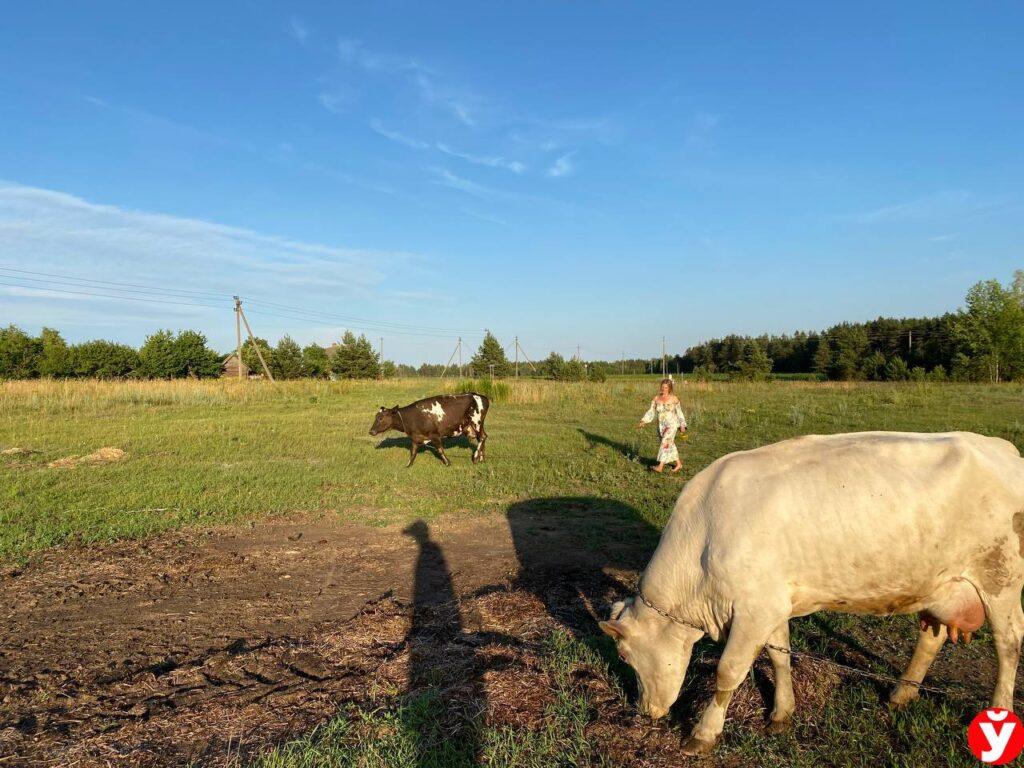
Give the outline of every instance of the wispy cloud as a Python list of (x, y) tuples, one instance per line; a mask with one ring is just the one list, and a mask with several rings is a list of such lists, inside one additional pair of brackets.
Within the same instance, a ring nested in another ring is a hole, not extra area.
[(490, 200), (505, 195), (500, 190), (496, 190), (465, 178), (461, 177), (442, 167), (431, 167), (426, 170), (434, 174), (438, 184), (464, 192), (480, 199)]
[(89, 202), (69, 194), (0, 181), (0, 264), (17, 267), (31, 264), (33, 270), (90, 275), (95, 278), (178, 287), (183, 282), (230, 294), (289, 289), (328, 296), (331, 291), (359, 293), (380, 285), (392, 270), (415, 259), (410, 254), (358, 250), (296, 240), (201, 220), (140, 211)]
[(454, 149), (444, 142), (427, 142), (387, 128), (378, 119), (370, 120), (370, 126), (373, 131), (389, 140), (414, 149), (425, 150), (435, 149), (443, 154), (460, 159), (473, 164), (507, 170), (517, 174), (522, 174), (526, 169), (526, 165), (520, 161), (512, 160), (499, 156), (490, 156), (471, 154)]
[(523, 173), (526, 169), (525, 164), (519, 161), (511, 160), (498, 156), (490, 157), (470, 154), (458, 151), (448, 147), (445, 143), (438, 142), (435, 146), (440, 151), (451, 156), (461, 159), (474, 164), (495, 168), (505, 169), (517, 174)]
[(476, 127), (477, 121), (474, 114), (476, 110), (470, 102), (472, 97), (465, 91), (460, 93), (447, 86), (439, 86), (433, 77), (421, 71), (416, 73), (415, 81), (422, 99), (427, 103), (438, 106), (446, 110), (460, 122), (469, 127)]
[(94, 95), (88, 94), (81, 96), (82, 100), (99, 110), (118, 116), (129, 121), (135, 126), (154, 134), (202, 142), (220, 144), (234, 143), (226, 138), (177, 120), (141, 108), (114, 103)]
[(340, 39), (337, 45), (337, 52), (342, 62), (368, 71), (390, 73), (413, 72), (428, 72), (427, 68), (411, 57), (376, 52), (366, 48), (361, 41), (354, 39)]
[(862, 223), (876, 223), (922, 221), (940, 218), (946, 219), (967, 216), (994, 210), (1002, 204), (998, 201), (981, 199), (969, 191), (963, 190), (945, 190), (922, 196), (906, 202), (885, 206), (854, 215), (850, 218)]
[(339, 88), (332, 91), (325, 91), (318, 94), (318, 100), (325, 109), (336, 114), (343, 114), (349, 111), (354, 102), (354, 95), (347, 89), (343, 89)]
[(375, 119), (370, 121), (370, 126), (373, 131), (385, 138), (408, 147), (422, 150), (429, 149), (433, 146), (431, 143), (419, 140), (405, 135), (400, 132), (388, 129), (378, 120)]
[(552, 165), (546, 170), (546, 175), (551, 178), (558, 178), (567, 176), (574, 172), (575, 167), (572, 161), (573, 151), (558, 157)]
[(308, 40), (312, 33), (311, 29), (303, 20), (296, 16), (291, 16), (288, 21), (288, 32), (298, 43), (303, 44)]
[(507, 226), (508, 222), (501, 218), (469, 209), (462, 209), (463, 213), (473, 218), (489, 223)]
[(372, 50), (356, 39), (340, 39), (337, 45), (337, 53), (341, 62), (347, 66), (362, 70), (367, 73), (399, 77), (413, 89), (423, 103), (445, 111), (465, 126), (473, 127), (477, 125), (476, 113), (482, 101), (480, 97), (463, 87), (457, 87), (443, 80), (439, 74), (414, 57)]

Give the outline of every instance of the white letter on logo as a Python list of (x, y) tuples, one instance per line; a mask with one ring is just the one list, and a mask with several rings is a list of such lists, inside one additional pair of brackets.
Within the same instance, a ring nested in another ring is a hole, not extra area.
[(992, 763), (1001, 758), (1007, 746), (1015, 727), (1015, 723), (1007, 723), (1003, 724), (997, 733), (993, 724), (988, 722), (981, 722), (980, 727), (988, 742), (990, 749), (982, 752), (981, 756), (981, 760), (987, 763)]

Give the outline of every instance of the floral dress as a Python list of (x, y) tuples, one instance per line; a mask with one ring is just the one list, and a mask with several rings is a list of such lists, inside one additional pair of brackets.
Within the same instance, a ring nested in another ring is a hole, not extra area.
[(659, 463), (673, 463), (679, 461), (679, 457), (675, 442), (675, 436), (680, 429), (686, 429), (687, 423), (678, 399), (663, 403), (653, 399), (650, 407), (641, 419), (641, 423), (646, 424), (652, 422), (657, 415), (658, 421), (658, 430), (661, 441), (657, 459)]

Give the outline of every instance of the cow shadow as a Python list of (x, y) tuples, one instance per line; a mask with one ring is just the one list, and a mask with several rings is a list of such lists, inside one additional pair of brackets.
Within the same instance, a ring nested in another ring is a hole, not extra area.
[[(511, 504), (506, 513), (520, 567), (514, 585), (533, 594), (542, 601), (548, 614), (577, 639), (599, 653), (632, 702), (637, 699), (636, 675), (618, 656), (614, 642), (598, 630), (597, 621), (608, 618), (613, 601), (635, 594), (638, 576), (649, 560), (660, 538), (661, 530), (636, 508), (615, 500), (584, 496), (537, 498)], [(684, 688), (672, 711), (673, 719), (689, 729), (712, 695), (716, 669), (723, 646), (705, 637), (695, 646)], [(773, 682), (761, 673), (754, 680), (768, 710), (773, 699)]]
[(614, 440), (606, 436), (593, 433), (579, 427), (578, 431), (586, 440), (591, 448), (597, 445), (604, 445), (623, 455), (627, 459), (648, 468), (655, 466), (657, 463), (655, 458), (640, 456), (639, 436), (635, 445)]
[[(388, 437), (376, 444), (375, 450), (401, 449), (407, 460), (411, 444), (411, 439), (405, 435), (401, 437)], [(471, 452), (475, 450), (475, 444), (470, 441), (468, 437), (463, 435), (457, 437), (445, 438), (444, 445), (446, 451), (452, 448), (466, 448)], [(441, 462), (440, 454), (434, 444), (420, 444), (420, 452), (429, 451)]]
[(507, 508), (507, 518), (519, 566), (513, 586), (533, 594), (542, 602), (547, 613), (574, 637), (597, 651), (608, 663), (627, 691), (635, 693), (635, 677), (619, 659), (613, 642), (599, 632), (597, 621), (607, 618), (612, 602), (635, 592), (637, 575), (646, 564), (660, 537), (660, 531), (636, 509), (617, 500), (586, 496), (537, 498), (516, 502)]

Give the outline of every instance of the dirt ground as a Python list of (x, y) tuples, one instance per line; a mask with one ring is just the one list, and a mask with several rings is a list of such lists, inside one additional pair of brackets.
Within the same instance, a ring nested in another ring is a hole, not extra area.
[[(350, 704), (367, 710), (391, 706), (410, 693), (437, 691), (456, 728), (482, 713), (487, 725), (537, 726), (554, 694), (544, 666), (545, 642), (559, 627), (580, 636), (593, 636), (596, 617), (605, 617), (609, 601), (628, 592), (657, 542), (657, 532), (624, 505), (595, 498), (540, 498), (512, 506), (505, 515), (441, 520), (378, 528), (324, 519), (288, 520), (45, 552), (24, 566), (0, 571), (0, 766), (237, 766), (256, 753), (309, 731)], [(598, 671), (576, 670), (573, 684), (586, 689), (593, 708), (587, 728), (616, 763), (625, 766), (680, 765), (680, 722), (690, 722), (712, 691), (713, 659), (694, 663), (676, 722), (645, 722)], [(881, 659), (896, 672), (909, 657), (913, 638), (828, 637), (827, 642), (849, 664)], [(730, 707), (730, 719), (761, 729), (772, 691), (767, 660), (762, 656)], [(820, 708), (841, 682), (834, 670), (796, 660), (793, 678), (801, 708)], [(933, 678), (957, 681), (957, 655), (943, 655)], [(970, 668), (971, 686), (989, 689), (993, 664), (987, 660), (983, 671)]]
[[(530, 665), (522, 643), (558, 624), (587, 622), (592, 600), (602, 601), (640, 568), (650, 551), (650, 532), (595, 500), (554, 499), (500, 516), (376, 528), (325, 520), (283, 521), (46, 552), (24, 566), (0, 573), (0, 765), (180, 765), (191, 760), (218, 763), (303, 732), (335, 713), (341, 703), (366, 701), (374, 688), (417, 686), (417, 668), (446, 663), (429, 657), (457, 640), (463, 646), (516, 645), (518, 666)], [(575, 526), (547, 524), (547, 510), (572, 511), (574, 504), (581, 518), (611, 530), (616, 553), (613, 563), (593, 547), (581, 546)], [(529, 676), (506, 667), (489, 671), (490, 681), (506, 694), (529, 685)], [(510, 697), (537, 706), (537, 694)], [(514, 708), (503, 708), (499, 718), (516, 720)]]

